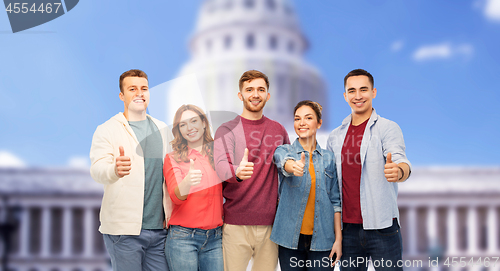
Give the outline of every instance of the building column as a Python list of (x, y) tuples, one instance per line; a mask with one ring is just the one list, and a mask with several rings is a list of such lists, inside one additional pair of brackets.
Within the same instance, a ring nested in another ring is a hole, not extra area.
[(458, 244), (457, 240), (458, 236), (457, 231), (457, 223), (458, 225), (457, 216), (457, 208), (454, 206), (449, 206), (447, 212), (447, 255), (457, 255), (458, 248)]
[(427, 212), (427, 233), (428, 245), (428, 249), (432, 249), (438, 246), (439, 242), (438, 237), (437, 216), (437, 211), (435, 206), (429, 206)]
[(62, 239), (63, 237), (62, 244), (62, 256), (65, 257), (71, 257), (72, 241), (73, 219), (72, 207), (68, 206), (70, 207), (65, 207), (63, 210), (63, 228)]
[(50, 206), (44, 206), (43, 208), (42, 206), (41, 227), (41, 250), (40, 255), (43, 257), (47, 257), (50, 255), (51, 235), (51, 210)]
[(24, 258), (29, 256), (29, 251), (30, 229), (30, 209), (27, 205), (25, 208), (24, 206), (21, 216), (20, 235), (19, 252), (19, 256)]
[(84, 257), (91, 257), (93, 252), (93, 248), (94, 234), (95, 229), (93, 229), (94, 222), (93, 209), (92, 207), (88, 207), (84, 209), (84, 240), (83, 253)]
[(478, 234), (477, 225), (478, 221), (477, 216), (477, 210), (475, 206), (469, 206), (467, 212), (467, 249), (468, 253), (472, 256), (477, 254), (478, 250)]
[(488, 208), (487, 219), (487, 231), (488, 253), (491, 255), (497, 255), (498, 249), (498, 230), (496, 206), (491, 206)]
[(412, 206), (407, 207), (408, 222), (407, 226), (408, 228), (408, 254), (411, 255), (416, 255), (417, 253), (417, 231), (416, 233), (417, 226), (416, 211), (416, 207)]

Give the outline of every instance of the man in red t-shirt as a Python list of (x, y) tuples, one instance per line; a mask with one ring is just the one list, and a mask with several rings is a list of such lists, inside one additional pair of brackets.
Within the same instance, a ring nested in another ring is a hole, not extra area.
[(280, 145), (290, 143), (287, 132), (282, 125), (264, 116), (263, 109), (270, 96), (268, 92), (269, 82), (266, 75), (256, 70), (251, 70), (244, 73), (239, 80), (239, 89), (238, 96), (244, 105), (242, 114), (234, 119), (221, 125), (216, 131), (214, 145), (214, 162), (217, 174), (224, 182), (223, 195), (225, 199), (224, 208), (223, 242), (224, 269), (232, 271), (245, 271), (252, 256), (254, 258), (252, 270), (259, 271), (274, 271), (277, 265), (278, 253), (278, 246), (270, 240), (270, 236), (277, 208), (278, 190), (278, 174), (277, 169), (273, 162), (273, 155), (276, 148)]
[(335, 153), (339, 183), (341, 187), (343, 234), (342, 258), (339, 265), (342, 270), (366, 270), (370, 259), (377, 270), (402, 270), (402, 241), (398, 223), (399, 215), (397, 204), (397, 182), (403, 182), (409, 177), (411, 170), (411, 165), (406, 156), (403, 135), (398, 125), (394, 122), (380, 117), (372, 106), (372, 101), (376, 96), (377, 90), (374, 86), (373, 76), (365, 70), (357, 69), (348, 73), (344, 79), (345, 92), (343, 96), (353, 111), (343, 122), (341, 126), (332, 131), (327, 142), (327, 149)]

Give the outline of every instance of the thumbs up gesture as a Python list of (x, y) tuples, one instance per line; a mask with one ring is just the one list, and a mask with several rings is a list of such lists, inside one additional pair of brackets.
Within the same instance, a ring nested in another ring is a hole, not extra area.
[(178, 186), (180, 196), (179, 194), (178, 199), (185, 200), (186, 198), (189, 193), (191, 186), (195, 186), (200, 184), (201, 183), (202, 175), (202, 171), (194, 168), (194, 162), (191, 158), (190, 161), (190, 165), (189, 170), (184, 179), (180, 182)]
[(247, 148), (245, 148), (245, 151), (242, 159), (237, 169), (236, 170), (236, 177), (237, 177), (242, 180), (246, 180), (252, 177), (253, 171), (254, 163), (250, 162), (248, 162), (248, 154), (249, 152)]
[(385, 176), (388, 182), (396, 182), (402, 177), (399, 168), (398, 164), (392, 162), (392, 154), (390, 153), (388, 153), (384, 170)]
[(293, 172), (294, 176), (303, 176), (304, 172), (305, 162), (305, 154), (303, 151), (301, 154), (301, 160), (295, 162), (292, 167)]
[(119, 149), (120, 154), (121, 155), (116, 158), (115, 167), (115, 174), (120, 178), (130, 174), (131, 166), (131, 161), (130, 157), (124, 155), (124, 150), (123, 146), (120, 146)]
[(198, 170), (194, 168), (194, 162), (191, 158), (190, 160), (190, 166), (188, 174), (189, 178), (188, 184), (191, 186), (195, 186), (201, 184), (202, 174), (201, 170)]

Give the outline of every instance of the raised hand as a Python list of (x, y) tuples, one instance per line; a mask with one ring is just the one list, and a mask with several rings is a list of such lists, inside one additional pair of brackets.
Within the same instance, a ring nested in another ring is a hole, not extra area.
[(247, 148), (245, 148), (245, 151), (242, 159), (237, 169), (236, 170), (236, 177), (237, 177), (242, 180), (246, 180), (252, 177), (253, 171), (254, 163), (250, 162), (248, 162), (248, 154), (249, 152)]
[(200, 184), (201, 183), (202, 175), (202, 171), (200, 170), (196, 170), (194, 167), (194, 162), (191, 158), (190, 160), (190, 166), (188, 174), (189, 178), (188, 182), (189, 186), (195, 186)]
[(294, 176), (303, 176), (304, 172), (305, 162), (305, 154), (303, 151), (301, 154), (301, 160), (299, 161), (295, 161), (295, 162), (292, 167), (293, 172)]
[(388, 152), (387, 157), (384, 171), (385, 175), (385, 176), (388, 182), (398, 182), (398, 181), (402, 176), (401, 177), (401, 172), (399, 169), (398, 164), (392, 162), (392, 154)]
[(179, 193), (177, 196), (177, 190), (176, 193), (177, 197), (181, 200), (186, 200), (187, 196), (189, 193), (191, 186), (195, 186), (200, 184), (201, 183), (202, 175), (202, 171), (194, 168), (194, 162), (191, 158), (190, 161), (190, 167), (188, 172), (183, 180), (179, 184), (177, 188)]
[(130, 157), (124, 155), (124, 150), (123, 146), (119, 146), (119, 150), (120, 154), (121, 155), (116, 158), (115, 167), (115, 174), (120, 178), (130, 174), (131, 166), (131, 161)]

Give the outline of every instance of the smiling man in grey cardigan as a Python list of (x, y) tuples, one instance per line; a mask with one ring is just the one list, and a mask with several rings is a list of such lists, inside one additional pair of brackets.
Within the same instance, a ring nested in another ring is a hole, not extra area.
[(103, 235), (105, 244), (111, 259), (113, 270), (168, 270), (164, 250), (166, 234), (164, 226), (171, 213), (172, 205), (169, 197), (164, 197), (164, 183), (162, 171), (163, 165), (163, 158), (170, 150), (168, 142), (173, 139), (165, 123), (155, 119), (145, 113), (150, 98), (147, 75), (142, 70), (129, 70), (121, 75), (119, 80), (120, 88), (119, 98), (124, 102), (124, 112), (116, 115), (97, 128), (94, 134), (90, 151), (91, 167), (90, 172), (93, 179), (105, 186), (100, 215), (100, 231)]

